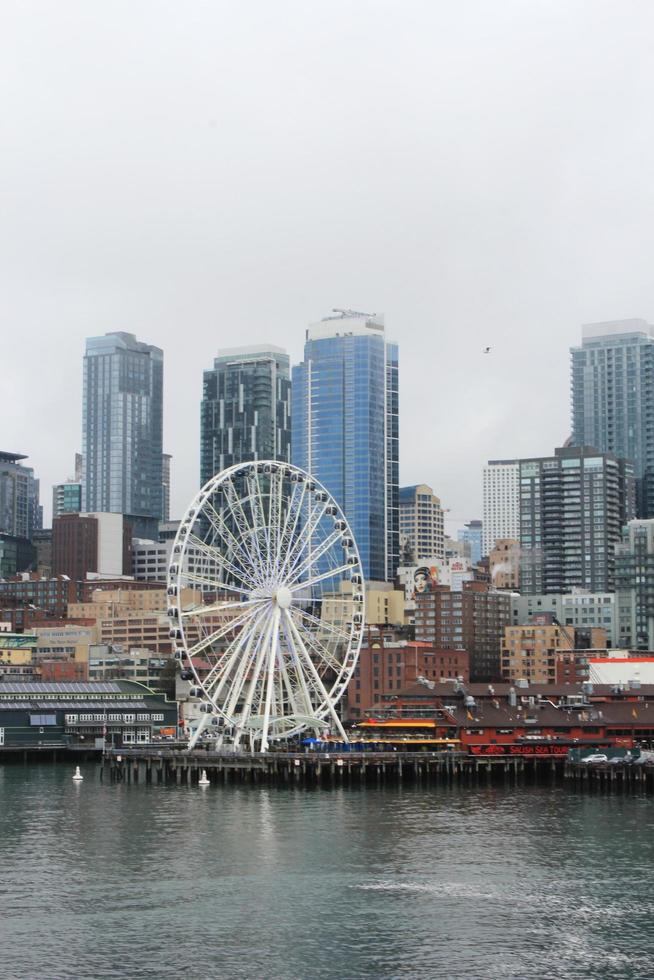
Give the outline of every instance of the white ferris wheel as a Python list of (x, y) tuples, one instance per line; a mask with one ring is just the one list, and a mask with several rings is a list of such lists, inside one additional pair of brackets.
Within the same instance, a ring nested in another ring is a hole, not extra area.
[(307, 729), (318, 734), (332, 728), (347, 741), (336, 707), (355, 669), (362, 639), (364, 607), (364, 581), (358, 549), (342, 510), (322, 485), (305, 472), (281, 461), (260, 461), (231, 466), (208, 481), (187, 509), (174, 542), (168, 578), (168, 611), (177, 657), (182, 663), (183, 676), (193, 680), (202, 715), (190, 744), (191, 748), (209, 725), (218, 747), (224, 744), (267, 750), (271, 741), (292, 737)]

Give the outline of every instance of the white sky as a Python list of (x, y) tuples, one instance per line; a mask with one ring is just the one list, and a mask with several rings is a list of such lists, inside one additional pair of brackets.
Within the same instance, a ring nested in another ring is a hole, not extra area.
[(654, 7), (649, 0), (425, 0), (252, 0), (244, 3), (149, 0), (4, 0), (0, 33), (1, 146), (0, 159), (0, 448), (27, 453), (42, 482), (42, 498), (49, 517), (51, 484), (72, 474), (74, 452), (81, 447), (81, 360), (86, 336), (124, 329), (165, 350), (165, 450), (173, 454), (173, 516), (179, 515), (199, 485), (199, 407), (202, 373), (221, 346), (272, 341), (300, 359), (305, 327), (337, 305), (385, 313), (388, 335), (400, 343), (401, 483), (428, 482), (442, 498), (454, 525), (481, 514), (481, 468), (486, 459), (548, 453), (569, 434), (569, 345), (578, 342), (581, 322), (638, 316), (653, 320), (652, 269)]

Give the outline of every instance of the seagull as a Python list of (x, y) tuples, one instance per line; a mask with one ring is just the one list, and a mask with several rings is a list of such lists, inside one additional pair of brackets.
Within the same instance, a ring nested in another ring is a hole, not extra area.
[(483, 353), (485, 354), (489, 354), (492, 350), (492, 347), (488, 346), (483, 349)]

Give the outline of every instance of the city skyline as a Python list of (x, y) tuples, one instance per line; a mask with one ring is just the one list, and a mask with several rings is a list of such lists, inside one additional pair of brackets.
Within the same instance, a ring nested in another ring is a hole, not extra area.
[[(30, 412), (16, 409), (3, 441), (9, 450), (28, 454), (46, 488), (69, 476), (60, 459), (80, 450), (78, 354), (86, 337), (117, 329), (131, 332), (166, 350), (165, 449), (173, 455), (173, 513), (180, 513), (195, 491), (200, 451), (195, 439), (202, 372), (220, 347), (271, 342), (287, 348), (293, 364), (300, 360), (304, 326), (339, 305), (385, 312), (402, 348), (401, 484), (430, 484), (459, 524), (481, 515), (478, 473), (486, 460), (545, 454), (570, 435), (568, 348), (578, 343), (580, 324), (635, 315), (654, 323), (648, 263), (653, 232), (645, 217), (651, 197), (649, 102), (641, 96), (654, 79), (648, 47), (654, 12), (641, 6), (632, 18), (603, 6), (593, 11), (591, 36), (587, 11), (576, 5), (523, 5), (510, 1), (494, 9), (478, 4), (473, 17), (457, 6), (415, 4), (408, 34), (406, 10), (335, 7), (328, 18), (306, 5), (287, 18), (253, 17), (246, 9), (230, 11), (235, 44), (212, 5), (197, 11), (189, 60), (183, 11), (167, 8), (157, 12), (163, 44), (148, 44), (152, 26), (146, 10), (105, 9), (102, 20), (84, 16), (76, 33), (48, 7), (41, 12), (38, 57), (28, 10), (14, 4), (4, 24), (6, 87), (22, 96), (9, 106), (5, 124), (12, 151), (0, 160), (0, 177), (6, 193), (0, 260), (2, 271), (3, 358), (10, 367), (3, 396), (19, 407), (30, 371)], [(43, 423), (57, 405), (57, 446)]]

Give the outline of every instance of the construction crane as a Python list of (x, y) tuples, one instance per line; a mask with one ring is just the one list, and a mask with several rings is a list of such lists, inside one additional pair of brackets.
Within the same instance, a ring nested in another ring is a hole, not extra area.
[(376, 315), (375, 313), (369, 313), (348, 309), (336, 308), (332, 308), (332, 312), (338, 314), (342, 317), (360, 317), (369, 319), (373, 319)]

